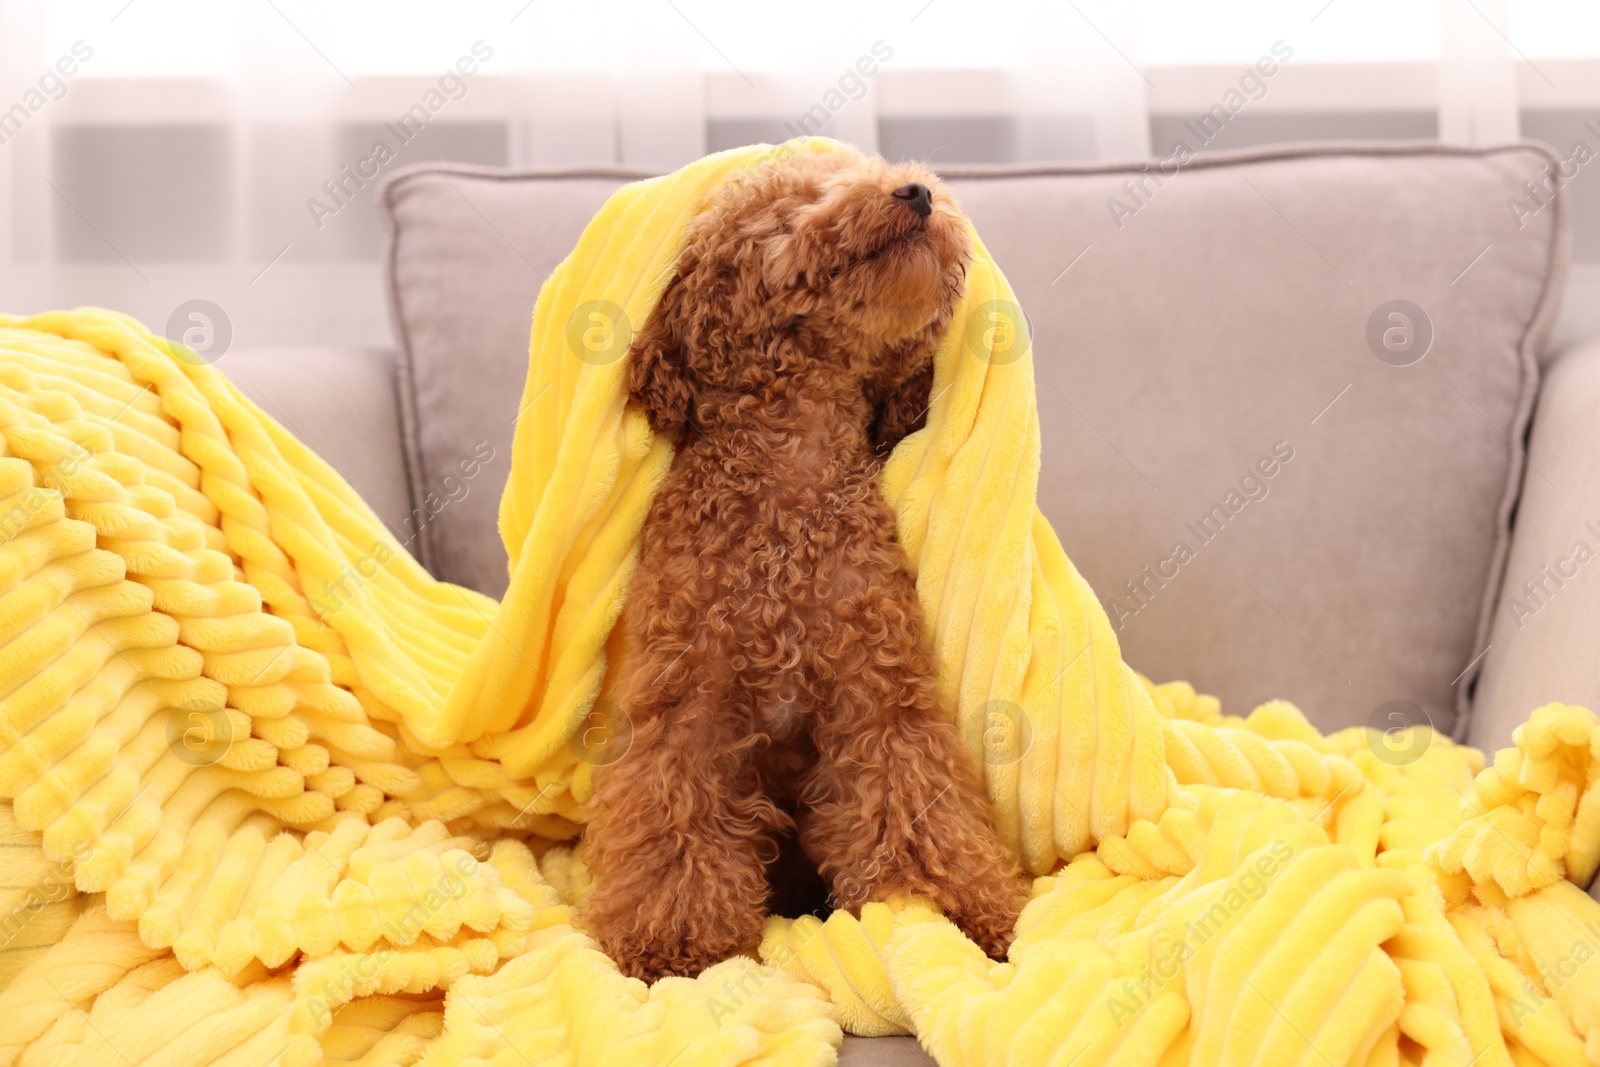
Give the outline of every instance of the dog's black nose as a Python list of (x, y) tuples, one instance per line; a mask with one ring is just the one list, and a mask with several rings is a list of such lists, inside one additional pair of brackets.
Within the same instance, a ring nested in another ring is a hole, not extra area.
[(920, 217), (927, 218), (932, 212), (931, 193), (928, 187), (920, 183), (913, 182), (904, 185), (894, 190), (892, 196), (904, 203)]

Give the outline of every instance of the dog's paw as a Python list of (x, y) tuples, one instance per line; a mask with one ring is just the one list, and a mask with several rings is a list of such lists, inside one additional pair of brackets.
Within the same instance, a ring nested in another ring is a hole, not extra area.
[(1020, 879), (1005, 874), (991, 873), (988, 877), (970, 879), (940, 886), (935, 898), (944, 908), (946, 915), (993, 960), (1004, 960), (1015, 935), (1015, 926), (1027, 898), (1026, 888)]
[(1002, 913), (994, 915), (989, 914), (953, 916), (952, 919), (965, 935), (980, 947), (990, 959), (1004, 962), (1015, 935), (1016, 913), (1006, 914)]
[(620, 972), (625, 976), (639, 979), (650, 984), (661, 978), (674, 976), (689, 978), (695, 978), (705, 969), (720, 961), (712, 958), (705, 958), (697, 955), (636, 949), (620, 945), (613, 948), (606, 948), (607, 954), (617, 965)]
[(660, 978), (672, 976), (694, 978), (707, 968), (759, 944), (761, 915), (757, 914), (742, 922), (707, 922), (703, 916), (679, 916), (676, 922), (660, 924), (618, 923), (589, 928), (600, 949), (615, 963), (622, 974), (651, 983)]

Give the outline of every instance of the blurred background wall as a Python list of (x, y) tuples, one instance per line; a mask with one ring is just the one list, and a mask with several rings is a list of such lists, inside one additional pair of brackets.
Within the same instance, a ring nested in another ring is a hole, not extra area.
[[(18, 312), (91, 303), (124, 309), (159, 327), (180, 304), (205, 298), (228, 310), (236, 345), (390, 343), (379, 279), (376, 193), (383, 176), (406, 164), (441, 159), (489, 165), (554, 166), (613, 163), (668, 169), (711, 150), (805, 132), (823, 132), (889, 155), (941, 162), (1121, 159), (1305, 140), (1436, 137), (1472, 145), (1538, 137), (1571, 162), (1554, 176), (1572, 196), (1576, 290), (1600, 294), (1600, 182), (1588, 164), (1600, 150), (1600, 4), (1576, 0), (811, 0), (797, 5), (728, 0), (468, 0), (447, 4), (366, 0), (0, 0), (0, 307)], [(1600, 334), (1600, 322), (1583, 321), (1589, 301), (1570, 301), (1563, 330)], [(1526, 210), (1537, 210), (1548, 190), (1530, 189)]]

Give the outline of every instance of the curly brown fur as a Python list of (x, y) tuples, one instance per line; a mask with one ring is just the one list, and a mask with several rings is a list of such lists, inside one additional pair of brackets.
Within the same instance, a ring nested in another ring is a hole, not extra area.
[[(805, 154), (734, 181), (694, 223), (676, 275), (630, 350), (629, 396), (680, 449), (650, 512), (624, 618), (631, 649), (622, 695), (635, 732), (629, 755), (598, 773), (585, 849), (598, 883), (584, 915), (587, 925), (625, 972), (642, 978), (690, 974), (759, 942), (779, 836), (792, 830), (845, 908), (900, 891), (929, 897), (993, 956), (1005, 952), (1024, 895), (1012, 860), (998, 842), (975, 768), (940, 700), (913, 577), (876, 480), (888, 450), (925, 420), (936, 345), (945, 332), (971, 258), (966, 221), (941, 184), (926, 169), (842, 152)], [(893, 191), (915, 181), (932, 190), (926, 218)]]

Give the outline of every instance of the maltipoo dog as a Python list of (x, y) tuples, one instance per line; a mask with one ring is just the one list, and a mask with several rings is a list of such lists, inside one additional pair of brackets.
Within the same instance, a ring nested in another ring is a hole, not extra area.
[(797, 154), (731, 181), (694, 223), (674, 279), (629, 350), (629, 392), (656, 430), (678, 441), (677, 457), (650, 510), (624, 616), (630, 649), (621, 695), (635, 735), (628, 755), (598, 772), (584, 850), (598, 881), (583, 918), (609, 955), (633, 976), (688, 975), (758, 944), (769, 897), (767, 870), (790, 832), (846, 909), (899, 892), (928, 897), (991, 955), (1004, 954), (1025, 893), (1011, 858), (997, 840), (975, 767), (941, 702), (913, 576), (876, 478), (892, 446), (922, 425), (930, 402), (934, 350), (945, 333), (970, 260), (968, 224), (942, 184), (927, 169), (840, 151)]

